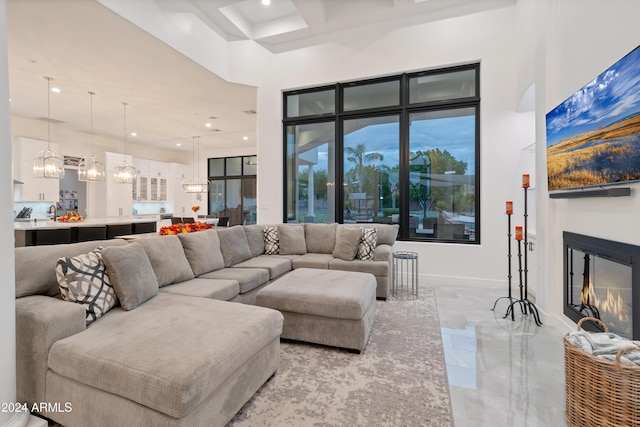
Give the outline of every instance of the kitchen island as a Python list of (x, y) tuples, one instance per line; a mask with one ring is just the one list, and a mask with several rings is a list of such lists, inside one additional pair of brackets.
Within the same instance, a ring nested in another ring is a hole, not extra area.
[(75, 222), (68, 222), (43, 219), (36, 219), (29, 221), (14, 222), (15, 247), (42, 245), (78, 242), (82, 241), (110, 239), (125, 235), (156, 232), (158, 219), (153, 216), (133, 217), (91, 218)]

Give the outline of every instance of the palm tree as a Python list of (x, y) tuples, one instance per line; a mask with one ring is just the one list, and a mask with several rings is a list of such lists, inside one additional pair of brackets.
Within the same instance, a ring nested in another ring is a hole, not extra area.
[(348, 161), (356, 164), (356, 174), (358, 181), (358, 189), (361, 194), (364, 190), (364, 175), (363, 173), (365, 164), (369, 164), (376, 161), (383, 161), (383, 154), (378, 152), (372, 152), (366, 153), (366, 148), (364, 144), (358, 144), (354, 147), (345, 147), (345, 153)]

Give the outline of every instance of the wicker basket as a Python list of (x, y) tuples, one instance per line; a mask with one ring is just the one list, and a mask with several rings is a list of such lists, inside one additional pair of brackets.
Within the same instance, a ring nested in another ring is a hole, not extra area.
[[(619, 351), (614, 362), (596, 357), (569, 343), (565, 337), (564, 341), (565, 359), (566, 393), (566, 410), (565, 414), (570, 427), (619, 427), (640, 426), (640, 367), (620, 364), (620, 356), (629, 350), (638, 350), (638, 347), (628, 347)], [(583, 322), (589, 320), (595, 321), (601, 324), (608, 333), (608, 328), (601, 320), (589, 317), (580, 320), (577, 327), (579, 331)]]

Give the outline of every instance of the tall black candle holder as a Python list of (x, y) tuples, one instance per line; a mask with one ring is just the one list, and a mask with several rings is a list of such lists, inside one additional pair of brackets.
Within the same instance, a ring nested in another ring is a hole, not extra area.
[(542, 324), (537, 308), (534, 303), (528, 299), (528, 275), (527, 252), (528, 248), (527, 225), (528, 210), (527, 201), (527, 192), (529, 185), (529, 175), (523, 175), (524, 203), (524, 229), (523, 234), (525, 251), (524, 249), (524, 279), (523, 281), (522, 254), (520, 244), (520, 240), (518, 240), (519, 275), (520, 277), (520, 299), (513, 301), (508, 307), (504, 318), (508, 317), (510, 313), (513, 319), (514, 306), (518, 304), (523, 315), (532, 314), (536, 325), (541, 326)]
[[(512, 295), (512, 273), (511, 260), (512, 256), (511, 249), (511, 226), (512, 206), (510, 210), (508, 207), (506, 212), (507, 216), (507, 229), (508, 251), (507, 256), (508, 276), (508, 296), (498, 298), (494, 303), (494, 307), (490, 310), (495, 311), (498, 302), (502, 299), (508, 299), (510, 303), (514, 303), (514, 299)], [(513, 310), (511, 313), (512, 320), (515, 320)], [(509, 204), (510, 202), (506, 202)]]

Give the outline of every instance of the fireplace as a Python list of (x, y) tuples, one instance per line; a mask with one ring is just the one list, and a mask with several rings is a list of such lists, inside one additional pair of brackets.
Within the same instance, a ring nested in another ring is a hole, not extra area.
[[(640, 246), (627, 244), (568, 232), (563, 232), (564, 250), (564, 313), (577, 323), (582, 317), (595, 317), (600, 319), (608, 326), (610, 331), (619, 335), (636, 340), (640, 339)], [(583, 325), (586, 330), (602, 331), (598, 324), (584, 321)]]

